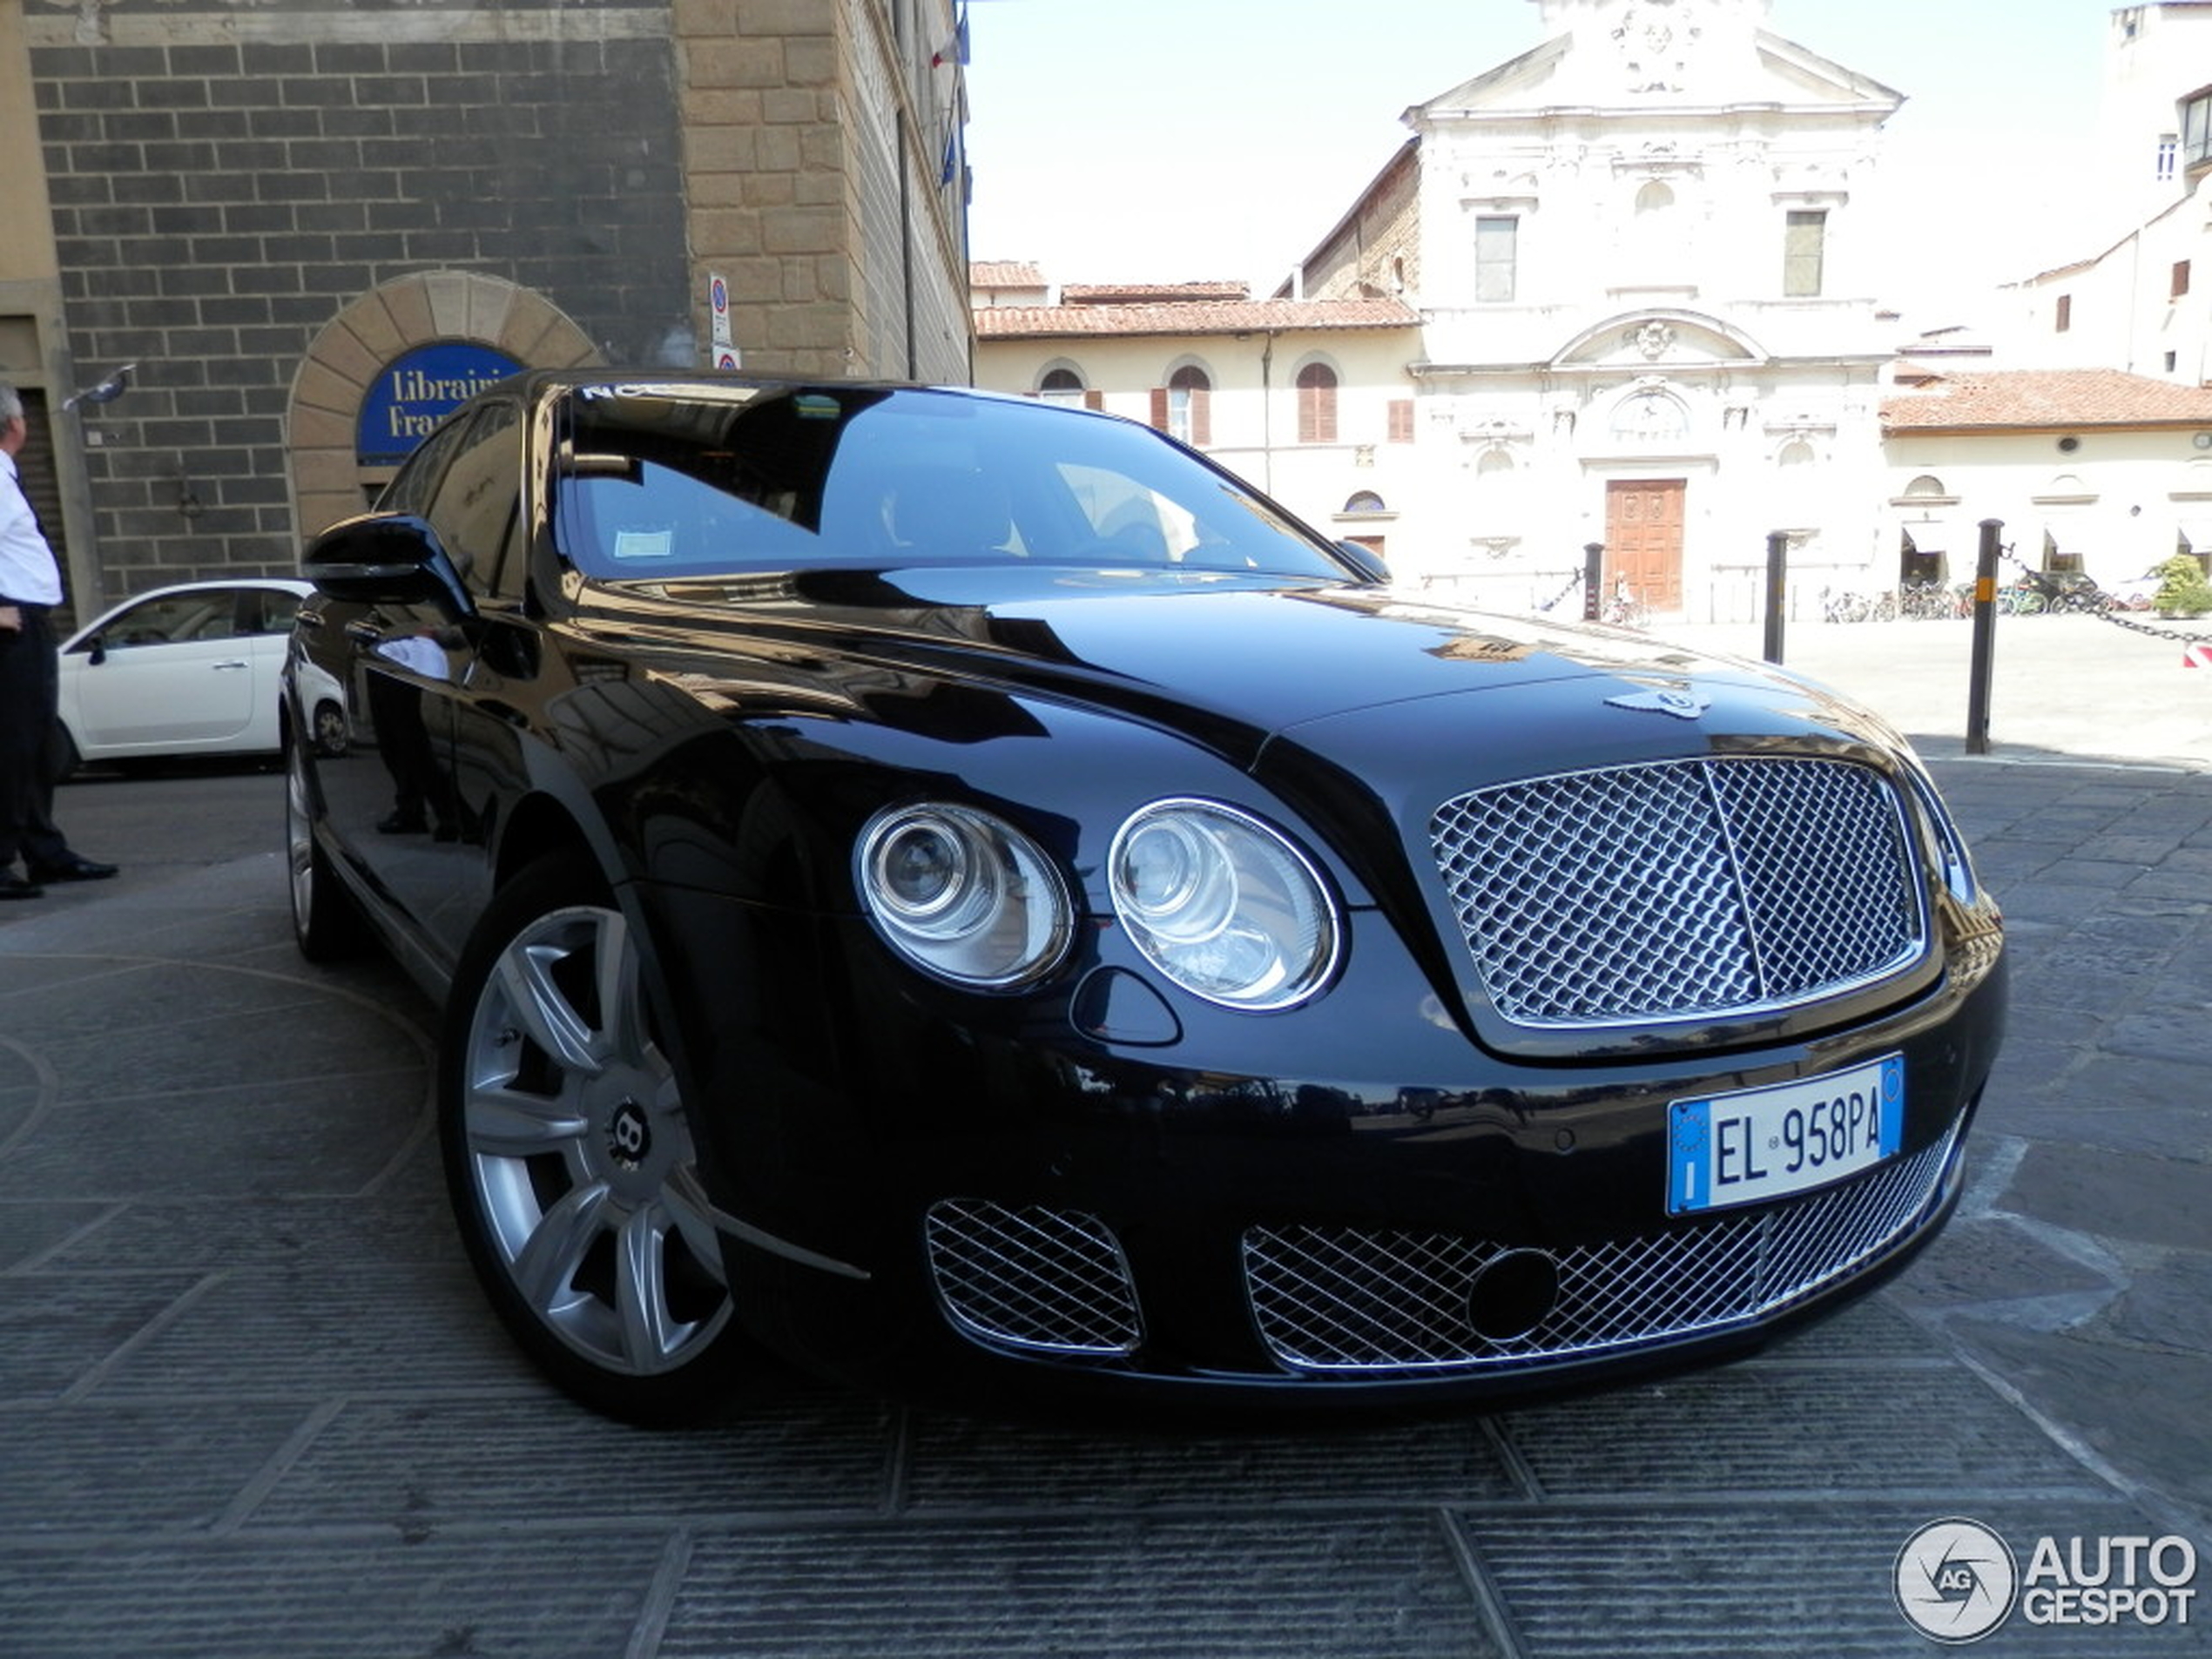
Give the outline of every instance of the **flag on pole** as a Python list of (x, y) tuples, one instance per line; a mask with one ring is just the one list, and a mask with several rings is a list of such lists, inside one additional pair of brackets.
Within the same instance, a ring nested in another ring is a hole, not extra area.
[(957, 16), (954, 35), (933, 54), (932, 67), (941, 67), (951, 62), (965, 66), (970, 63), (969, 28), (967, 14), (963, 11)]

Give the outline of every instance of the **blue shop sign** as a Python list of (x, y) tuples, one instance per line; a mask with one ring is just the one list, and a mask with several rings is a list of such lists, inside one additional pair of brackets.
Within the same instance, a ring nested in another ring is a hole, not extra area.
[(395, 465), (403, 461), (443, 416), (478, 390), (520, 371), (522, 365), (497, 350), (469, 342), (445, 341), (415, 348), (388, 364), (366, 390), (357, 425), (357, 462), (363, 466)]

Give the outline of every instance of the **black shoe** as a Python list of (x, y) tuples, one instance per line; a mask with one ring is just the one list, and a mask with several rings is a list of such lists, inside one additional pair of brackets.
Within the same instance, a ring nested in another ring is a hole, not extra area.
[(16, 874), (11, 870), (0, 873), (0, 900), (35, 898), (43, 894), (43, 887)]
[(375, 822), (374, 828), (381, 833), (390, 834), (426, 833), (429, 826), (426, 819), (419, 814), (395, 812)]
[(94, 861), (71, 853), (62, 861), (52, 865), (37, 865), (29, 867), (32, 882), (51, 883), (109, 879), (118, 873), (118, 866)]

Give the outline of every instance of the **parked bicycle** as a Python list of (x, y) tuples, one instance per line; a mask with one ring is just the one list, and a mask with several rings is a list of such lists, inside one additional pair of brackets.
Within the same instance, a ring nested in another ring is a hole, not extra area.
[(1600, 607), (1600, 620), (1611, 624), (1635, 628), (1647, 626), (1649, 617), (1649, 608), (1640, 597), (1630, 591), (1623, 579), (1616, 583), (1613, 592)]
[(1887, 590), (1871, 597), (1851, 591), (1838, 591), (1824, 589), (1821, 595), (1823, 621), (1833, 623), (1856, 623), (1892, 620), (1898, 615), (1898, 601), (1896, 592)]
[(1822, 619), (1829, 623), (1855, 623), (1868, 620), (1871, 612), (1871, 603), (1862, 595), (1849, 591), (1835, 591), (1824, 588), (1821, 593)]
[(1970, 587), (1955, 591), (1936, 579), (1905, 583), (1898, 592), (1899, 614), (1912, 619), (1954, 619), (1966, 613), (1966, 595), (1971, 592)]
[(2026, 570), (2013, 586), (2022, 591), (2017, 614), (2066, 611), (2094, 614), (2111, 609), (2115, 602), (2112, 596), (2104, 592), (2092, 577), (2081, 572), (2052, 572)]

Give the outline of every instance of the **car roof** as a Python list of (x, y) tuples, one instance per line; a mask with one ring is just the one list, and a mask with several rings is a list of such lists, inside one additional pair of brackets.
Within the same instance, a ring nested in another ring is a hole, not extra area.
[(218, 589), (254, 588), (280, 590), (303, 596), (314, 590), (313, 583), (300, 578), (240, 574), (237, 576), (209, 577), (185, 583), (172, 583), (136, 591), (106, 606), (108, 610), (158, 597)]

